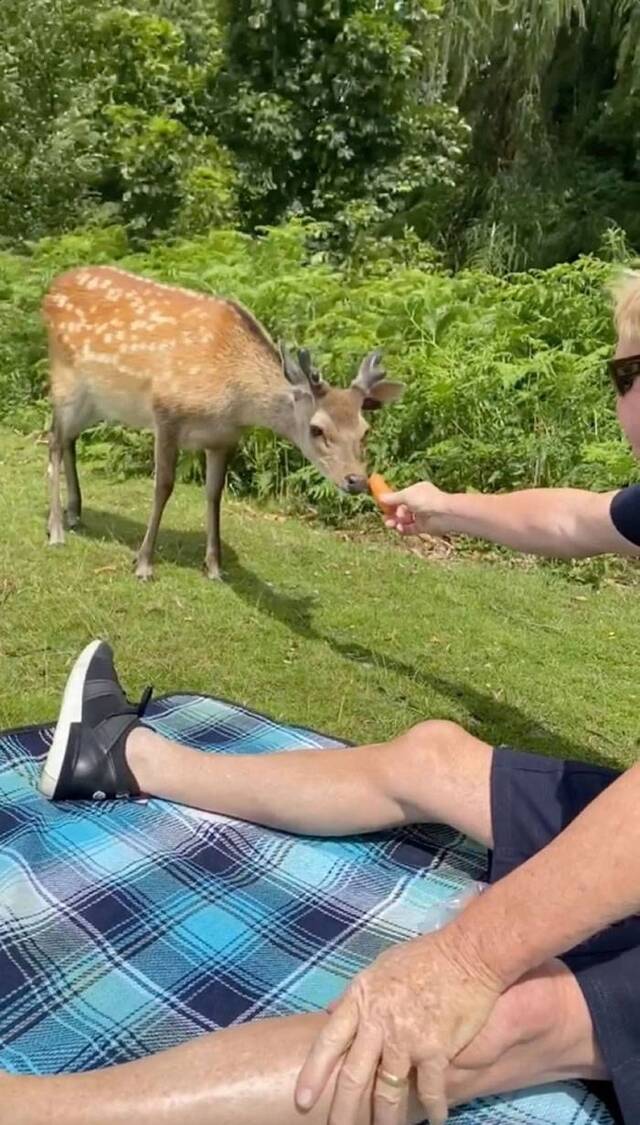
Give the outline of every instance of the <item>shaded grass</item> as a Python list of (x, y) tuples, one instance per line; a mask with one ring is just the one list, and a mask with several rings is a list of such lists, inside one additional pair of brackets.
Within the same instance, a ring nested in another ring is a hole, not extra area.
[(81, 646), (98, 634), (114, 644), (123, 680), (131, 695), (152, 681), (157, 691), (189, 690), (224, 695), (293, 722), (306, 724), (359, 741), (380, 739), (426, 716), (457, 719), (488, 741), (514, 743), (530, 749), (616, 764), (630, 763), (636, 756), (639, 663), (636, 590), (622, 587), (582, 588), (554, 573), (475, 561), (429, 562), (375, 541), (343, 541), (333, 534), (230, 501), (224, 508), (226, 583), (208, 583), (199, 571), (204, 547), (202, 490), (192, 485), (178, 485), (160, 534), (156, 582), (137, 584), (132, 573), (132, 553), (142, 537), (150, 499), (150, 481), (137, 479), (115, 484), (81, 466), (86, 508), (84, 531), (69, 536), (65, 548), (48, 549), (45, 542), (45, 450), (31, 440), (0, 429), (0, 726), (53, 719), (68, 668)]

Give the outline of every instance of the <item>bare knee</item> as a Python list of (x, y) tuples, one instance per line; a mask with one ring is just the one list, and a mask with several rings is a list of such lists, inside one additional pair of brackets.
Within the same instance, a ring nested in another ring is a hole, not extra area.
[(407, 778), (429, 778), (430, 791), (438, 780), (454, 785), (465, 776), (475, 776), (477, 770), (485, 768), (483, 758), (490, 760), (491, 748), (454, 721), (434, 719), (420, 722), (396, 738), (392, 744), (397, 769)]
[(454, 722), (433, 719), (423, 721), (404, 731), (384, 746), (383, 761), (394, 790), (399, 787), (402, 791), (412, 792), (418, 779), (433, 778), (444, 773), (455, 772), (467, 736), (463, 728)]
[(579, 1004), (581, 1000), (580, 989), (570, 971), (558, 960), (552, 960), (521, 978), (500, 997), (488, 1021), (480, 1032), (456, 1058), (456, 1064), (464, 1069), (490, 1066), (506, 1052), (523, 1043), (530, 1043), (552, 1034), (559, 1045), (563, 1035), (566, 1024), (580, 1022)]
[(432, 719), (423, 721), (410, 728), (395, 740), (401, 753), (422, 759), (444, 756), (449, 760), (469, 751), (473, 743), (479, 743), (458, 724), (450, 720)]

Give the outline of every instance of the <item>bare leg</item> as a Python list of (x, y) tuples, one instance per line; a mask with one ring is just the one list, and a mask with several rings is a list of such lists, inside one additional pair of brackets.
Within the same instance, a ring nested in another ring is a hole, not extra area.
[(447, 823), (490, 847), (492, 843), (490, 796), (491, 748), (453, 723), (433, 720), (421, 723), (387, 743), (342, 750), (305, 750), (273, 754), (240, 756), (207, 754), (167, 741), (146, 728), (136, 728), (128, 738), (126, 752), (128, 763), (142, 790), (156, 796), (295, 833), (334, 835), (373, 831), (409, 823), (429, 821)]
[(175, 434), (172, 429), (159, 423), (156, 428), (155, 445), (155, 461), (154, 494), (151, 515), (145, 536), (137, 556), (135, 573), (138, 578), (145, 580), (153, 578), (153, 556), (158, 532), (164, 509), (174, 489), (178, 450)]
[(63, 456), (68, 498), (67, 509), (67, 521), (69, 528), (74, 528), (79, 524), (81, 516), (82, 502), (76, 463), (76, 439), (65, 441), (63, 447)]
[(205, 570), (208, 578), (215, 580), (221, 578), (220, 506), (224, 488), (229, 452), (225, 449), (206, 450), (206, 492), (207, 514), (207, 534), (205, 564)]
[(50, 502), (48, 522), (48, 530), (49, 542), (51, 546), (64, 544), (63, 515), (61, 497), (61, 484), (60, 480), (62, 461), (62, 439), (57, 421), (54, 413), (54, 416), (49, 434), (49, 460), (48, 469)]
[(554, 960), (527, 974), (502, 996), (487, 1024), (475, 1039), (456, 1059), (450, 1069), (447, 1087), (450, 1105), (475, 1097), (576, 1078), (604, 1080), (608, 1077), (584, 996), (573, 974), (559, 961)]
[[(47, 1078), (15, 1078), (0, 1075), (0, 1103), (10, 1125), (131, 1125), (263, 1125), (326, 1125), (332, 1091), (330, 1087), (311, 1113), (298, 1113), (292, 1096), (296, 1078), (311, 1043), (326, 1016), (313, 1014), (257, 1022), (216, 1033), (135, 1063), (78, 1076)], [(597, 1049), (588, 1013), (576, 982), (565, 969), (558, 973), (553, 964), (538, 971), (537, 977), (518, 983), (501, 998), (487, 1026), (450, 1069), (449, 1086), (450, 1104), (468, 1101), (477, 1096), (539, 1084), (560, 1077), (606, 1077)], [(413, 1098), (409, 1120), (415, 1124), (425, 1117)], [(363, 1105), (362, 1125), (370, 1120)]]

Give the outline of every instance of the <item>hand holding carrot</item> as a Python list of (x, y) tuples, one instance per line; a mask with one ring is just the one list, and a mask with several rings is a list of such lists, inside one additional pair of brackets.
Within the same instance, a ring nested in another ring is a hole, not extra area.
[(445, 534), (449, 530), (445, 522), (448, 495), (426, 480), (397, 492), (392, 491), (379, 474), (373, 474), (369, 479), (370, 490), (378, 506), (384, 514), (387, 527), (403, 535), (429, 534), (434, 535)]

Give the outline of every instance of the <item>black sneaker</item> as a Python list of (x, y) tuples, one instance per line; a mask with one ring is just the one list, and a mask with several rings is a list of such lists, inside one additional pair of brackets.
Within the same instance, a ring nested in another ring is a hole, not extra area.
[(88, 645), (77, 659), (67, 681), (53, 741), (40, 778), (39, 787), (42, 794), (52, 800), (86, 799), (91, 800), (143, 796), (125, 758), (125, 747), (127, 735), (138, 725), (151, 697), (151, 687), (145, 692), (140, 704), (134, 705), (125, 696), (114, 668), (112, 648), (105, 642), (98, 640)]

